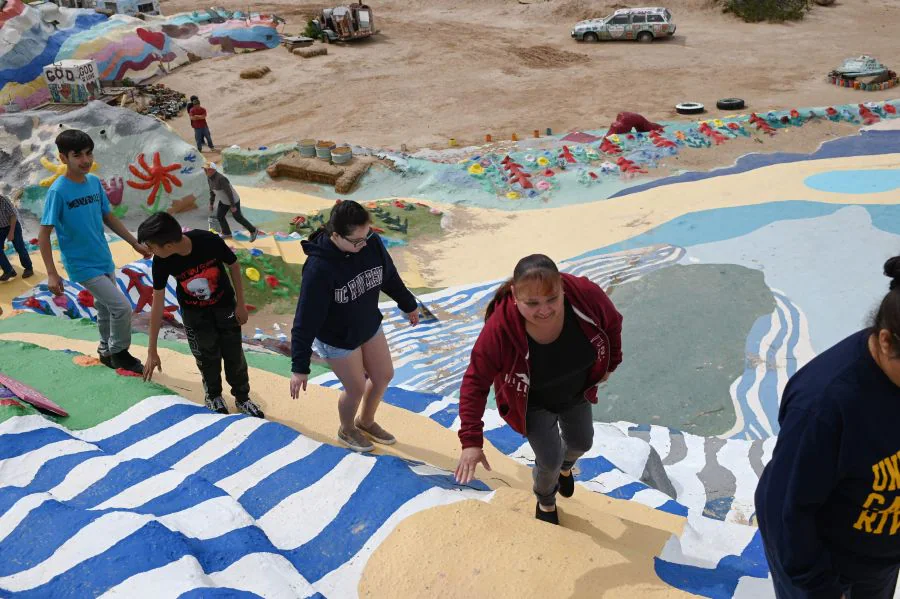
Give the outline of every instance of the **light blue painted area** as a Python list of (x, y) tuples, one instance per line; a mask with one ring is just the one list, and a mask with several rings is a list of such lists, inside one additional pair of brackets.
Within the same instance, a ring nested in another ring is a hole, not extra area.
[(816, 190), (835, 193), (854, 194), (879, 193), (891, 191), (900, 187), (900, 169), (872, 169), (868, 170), (838, 170), (815, 174), (805, 179), (805, 185)]
[[(819, 353), (864, 326), (867, 316), (888, 290), (887, 280), (882, 274), (882, 265), (886, 259), (900, 253), (900, 235), (877, 227), (869, 210), (860, 206), (833, 206), (834, 210), (798, 220), (796, 210), (786, 208), (784, 216), (790, 220), (773, 220), (770, 224), (756, 227), (746, 234), (690, 247), (684, 260), (705, 263), (729, 263), (764, 270), (767, 285), (784, 293), (805, 315), (809, 324), (809, 337), (815, 352)], [(900, 206), (879, 206), (877, 221), (890, 224), (896, 232), (900, 216)], [(767, 205), (776, 210), (781, 205)]]

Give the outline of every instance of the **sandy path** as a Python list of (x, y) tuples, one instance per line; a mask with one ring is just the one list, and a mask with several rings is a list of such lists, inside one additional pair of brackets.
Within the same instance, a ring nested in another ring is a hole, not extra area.
[[(450, 136), (464, 143), (479, 142), (489, 131), (498, 139), (549, 127), (556, 131), (607, 126), (617, 112), (631, 109), (655, 119), (675, 118), (672, 107), (680, 101), (700, 101), (715, 110), (716, 98), (743, 96), (754, 109), (763, 110), (879, 100), (898, 96), (897, 90), (868, 93), (833, 87), (823, 77), (847, 56), (871, 53), (897, 69), (895, 45), (889, 21), (889, 0), (872, 0), (814, 8), (803, 22), (791, 24), (747, 24), (704, 6), (704, 0), (671, 0), (665, 4), (673, 11), (678, 28), (675, 38), (647, 45), (625, 42), (580, 45), (569, 38), (571, 26), (580, 15), (591, 14), (580, 0), (554, 0), (526, 5), (508, 0), (445, 2), (438, 0), (386, 0), (375, 5), (376, 20), (383, 34), (374, 39), (350, 45), (328, 46), (329, 56), (303, 60), (282, 49), (220, 58), (189, 65), (166, 77), (165, 83), (188, 94), (199, 93), (209, 110), (211, 131), (218, 146), (255, 146), (311, 136), (380, 147), (444, 145)], [(300, 31), (313, 4), (276, 0), (252, 5), (257, 10), (273, 10), (288, 18), (287, 33)], [(239, 80), (241, 69), (266, 64), (274, 72), (260, 81)], [(205, 6), (202, 0), (167, 0), (162, 7), (168, 13)], [(189, 136), (187, 117), (170, 121), (183, 135)], [(247, 3), (223, 0), (223, 6), (247, 10)]]

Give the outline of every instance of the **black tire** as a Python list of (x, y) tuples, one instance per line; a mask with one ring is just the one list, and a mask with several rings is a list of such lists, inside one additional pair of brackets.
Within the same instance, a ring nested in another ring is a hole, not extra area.
[(687, 102), (683, 103), (676, 104), (676, 113), (684, 115), (690, 115), (701, 114), (705, 112), (705, 108), (703, 104), (698, 103), (694, 102)]
[(717, 101), (717, 108), (721, 110), (740, 110), (745, 108), (745, 100), (738, 98), (725, 98)]
[(647, 31), (644, 31), (639, 33), (637, 37), (637, 41), (641, 43), (651, 43), (654, 39), (653, 34)]
[(594, 32), (588, 32), (583, 35), (583, 41), (586, 42), (599, 42), (599, 36)]

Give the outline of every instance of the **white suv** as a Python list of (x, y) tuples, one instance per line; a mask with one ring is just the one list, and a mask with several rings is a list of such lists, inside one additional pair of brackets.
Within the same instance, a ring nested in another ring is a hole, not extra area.
[(620, 39), (635, 40), (645, 43), (651, 42), (656, 38), (673, 36), (676, 29), (672, 15), (668, 9), (660, 7), (651, 7), (647, 8), (633, 8), (616, 10), (613, 14), (605, 18), (588, 20), (577, 23), (571, 33), (571, 37), (579, 41), (587, 41), (594, 42), (602, 40), (616, 40)]

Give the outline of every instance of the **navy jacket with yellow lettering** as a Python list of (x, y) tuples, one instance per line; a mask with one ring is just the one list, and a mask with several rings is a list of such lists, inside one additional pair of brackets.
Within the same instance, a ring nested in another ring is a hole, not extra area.
[(765, 468), (756, 493), (757, 520), (763, 539), (773, 558), (777, 559), (795, 586), (808, 591), (810, 597), (841, 597), (840, 574), (854, 578), (883, 575), (886, 570), (900, 563), (900, 390), (880, 369), (868, 349), (868, 329), (849, 336), (811, 361), (791, 378), (783, 394), (779, 417), (780, 431), (771, 461)]
[(320, 229), (301, 244), (307, 256), (292, 331), (292, 372), (306, 374), (310, 373), (311, 344), (315, 338), (328, 345), (345, 349), (355, 349), (373, 336), (381, 325), (382, 315), (378, 307), (381, 290), (399, 304), (400, 309), (409, 314), (417, 308), (417, 302), (403, 282), (379, 236), (372, 234), (364, 248), (357, 253), (347, 253), (339, 250), (324, 231)]

